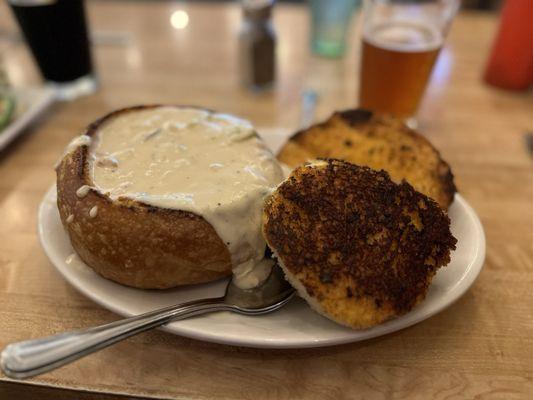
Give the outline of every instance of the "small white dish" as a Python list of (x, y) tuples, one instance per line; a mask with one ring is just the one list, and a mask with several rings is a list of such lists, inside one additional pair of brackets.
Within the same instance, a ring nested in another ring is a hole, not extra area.
[(46, 87), (39, 87), (31, 88), (14, 88), (13, 92), (17, 103), (17, 107), (22, 107), (22, 112), (14, 117), (14, 118), (7, 126), (0, 130), (0, 152), (12, 141), (18, 136), (23, 133), (25, 128), (30, 124), (47, 108), (51, 105), (55, 97), (55, 93), (53, 89)]
[[(485, 256), (485, 238), (482, 226), (475, 212), (458, 193), (449, 210), (452, 234), (458, 239), (457, 248), (453, 253), (450, 264), (439, 270), (433, 281), (425, 301), (405, 315), (370, 329), (354, 330), (338, 325), (312, 311), (302, 299), (295, 299), (284, 308), (274, 313), (258, 317), (249, 317), (225, 312), (206, 315), (172, 323), (161, 329), (172, 333), (200, 340), (232, 345), (263, 348), (298, 348), (327, 346), (364, 340), (400, 330), (424, 320), (443, 310), (464, 294), (473, 283), (482, 269)], [(55, 184), (46, 194), (40, 206), (38, 217), (39, 236), (43, 247), (52, 263), (65, 279), (85, 295), (104, 307), (124, 316), (131, 316), (174, 304), (196, 299), (223, 295), (227, 280), (207, 284), (160, 291), (135, 289), (118, 284), (103, 278), (83, 263), (75, 254), (60, 221), (56, 203)], [(271, 147), (276, 149), (286, 136), (282, 131), (260, 130)]]

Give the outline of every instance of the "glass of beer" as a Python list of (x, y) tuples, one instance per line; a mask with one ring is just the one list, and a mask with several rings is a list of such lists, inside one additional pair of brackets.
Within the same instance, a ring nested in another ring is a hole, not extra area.
[(61, 100), (70, 100), (82, 95), (92, 93), (96, 87), (96, 83), (93, 72), (91, 54), (83, 0), (9, 0), (14, 15), (28, 44), (44, 78), (56, 91), (57, 98)]
[(384, 114), (392, 114), (407, 120), (412, 125), (416, 124), (414, 118), (432, 70), (452, 20), (460, 4), (460, 0), (365, 0), (364, 9), (360, 86), (360, 106)]

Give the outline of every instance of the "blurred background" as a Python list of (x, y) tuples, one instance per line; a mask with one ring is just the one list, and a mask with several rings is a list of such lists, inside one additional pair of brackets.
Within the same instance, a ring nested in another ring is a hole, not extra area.
[[(87, 0), (85, 4), (88, 35), (90, 39), (91, 60), (76, 60), (77, 51), (64, 50), (68, 45), (59, 43), (64, 55), (41, 56), (45, 61), (54, 59), (62, 65), (81, 62), (97, 83), (96, 96), (81, 97), (75, 101), (87, 104), (87, 122), (97, 115), (90, 113), (137, 103), (164, 102), (202, 105), (252, 118), (257, 125), (295, 128), (312, 120), (324, 118), (336, 108), (355, 107), (359, 102), (359, 89), (361, 53), (362, 9), (360, 0), (342, 1), (227, 1)], [(503, 3), (497, 0), (469, 0), (461, 3), (463, 19), (452, 23), (451, 36), (462, 35), (461, 40), (450, 40), (451, 44), (444, 44), (434, 68), (427, 93), (453, 95), (444, 89), (452, 80), (467, 78), (468, 82), (482, 80), (497, 32), (495, 24), (486, 22), (481, 14), (489, 14), (498, 18)], [(13, 87), (41, 86), (48, 79), (42, 65), (40, 71), (35, 47), (51, 45), (44, 43), (31, 43), (31, 35), (42, 39), (50, 25), (64, 29), (63, 24), (49, 24), (31, 32), (31, 15), (21, 15), (29, 8), (23, 0), (0, 4), (0, 53), (4, 84)], [(420, 122), (431, 119), (438, 97), (426, 95), (420, 105)], [(474, 33), (477, 40), (475, 54), (483, 63), (472, 64), (469, 52)], [(336, 29), (331, 40), (341, 42), (340, 47), (327, 43), (322, 47), (320, 36), (329, 36)], [(79, 94), (67, 93), (62, 100), (74, 100)], [(87, 83), (81, 92), (93, 93), (94, 87)], [(75, 26), (73, 33), (64, 33), (63, 40), (77, 35)], [(269, 11), (261, 15), (260, 7), (267, 7)], [(78, 50), (84, 47), (77, 42), (72, 45)], [(25, 42), (25, 38), (30, 40), (31, 50)], [(57, 71), (57, 64), (48, 68)], [(19, 17), (18, 24), (12, 11)], [(455, 51), (452, 46), (462, 47)]]

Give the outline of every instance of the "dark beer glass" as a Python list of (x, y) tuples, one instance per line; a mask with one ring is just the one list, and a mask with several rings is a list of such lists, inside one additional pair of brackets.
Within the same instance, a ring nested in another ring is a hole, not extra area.
[(84, 94), (92, 93), (95, 88), (87, 25), (83, 0), (9, 0), (12, 10), (26, 40), (45, 80), (57, 89), (57, 94), (60, 99), (69, 100)]

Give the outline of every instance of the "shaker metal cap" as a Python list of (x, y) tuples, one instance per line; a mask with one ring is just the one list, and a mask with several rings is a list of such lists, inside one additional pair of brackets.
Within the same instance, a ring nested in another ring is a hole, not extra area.
[(241, 0), (241, 3), (243, 11), (243, 15), (247, 18), (258, 20), (268, 19), (271, 17), (271, 13), (274, 2), (274, 0)]

